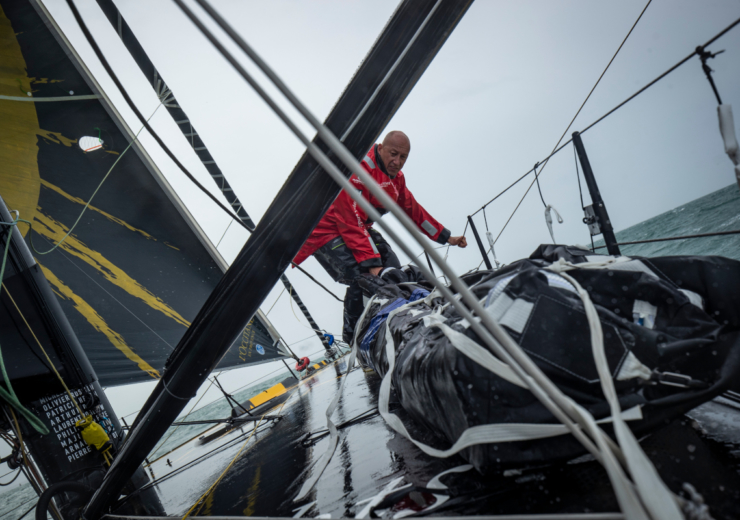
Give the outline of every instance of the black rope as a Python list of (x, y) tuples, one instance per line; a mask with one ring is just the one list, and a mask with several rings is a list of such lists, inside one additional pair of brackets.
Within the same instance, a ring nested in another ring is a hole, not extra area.
[(67, 0), (67, 3), (71, 10), (74, 17), (83, 33), (96, 55), (108, 74), (116, 85), (127, 103), (143, 125), (163, 150), (187, 177), (205, 194), (235, 221), (250, 232), (254, 230), (252, 229), (222, 203), (193, 176), (178, 159), (154, 130), (143, 115), (139, 110), (106, 59), (89, 30), (76, 7), (73, 0)]
[(7, 486), (13, 483), (18, 477), (21, 473), (21, 469), (19, 467), (16, 474), (9, 482), (5, 483), (0, 483), (0, 486)]
[(579, 191), (580, 200), (582, 208), (583, 209), (585, 210), (585, 204), (583, 198), (582, 187), (580, 179), (580, 174), (578, 161), (577, 154), (575, 147), (575, 146), (573, 148), (576, 171)]
[(722, 53), (725, 52), (724, 50), (713, 53), (706, 51), (702, 46), (698, 46), (696, 51), (700, 59), (702, 64), (702, 68), (706, 76), (715, 95), (719, 105), (722, 105), (721, 97), (715, 84), (712, 74), (713, 70), (709, 66), (707, 62), (708, 59), (713, 58)]
[[(617, 246), (627, 245), (631, 245), (649, 243), (668, 241), (677, 240), (690, 239), (719, 236), (740, 234), (740, 230), (733, 230), (729, 231), (725, 231), (690, 235), (681, 236), (650, 239), (618, 243)], [(594, 247), (597, 249), (601, 249), (607, 247), (606, 245)]]
[(19, 517), (15, 520), (21, 520), (26, 517), (26, 515), (32, 511), (36, 508), (36, 504), (35, 503), (32, 507), (27, 510)]
[(322, 284), (317, 280), (310, 274), (298, 265), (292, 262), (291, 263), (292, 265), (305, 275), (316, 284), (324, 290), (338, 301), (344, 304), (344, 300), (335, 295), (334, 293)]
[(488, 225), (486, 212), (484, 207), (483, 211), (484, 221), (487, 233), (489, 231), (489, 227)]
[[(537, 169), (539, 166), (539, 162), (537, 162), (534, 167), (533, 169), (535, 173), (535, 179), (538, 189), (539, 194), (544, 207), (547, 208), (547, 205), (544, 199), (541, 188), (539, 180), (539, 172), (538, 174)], [(544, 170), (544, 165), (543, 168)]]

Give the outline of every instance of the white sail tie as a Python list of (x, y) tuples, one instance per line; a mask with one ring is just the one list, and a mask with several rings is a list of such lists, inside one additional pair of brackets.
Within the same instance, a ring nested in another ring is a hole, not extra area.
[(497, 259), (494, 247), (495, 242), (492, 235), (490, 231), (486, 231), (486, 236), (488, 240), (490, 247), (491, 252), (493, 256), (495, 264), (496, 264), (496, 269), (499, 269), (501, 266), (500, 262)]
[(731, 105), (727, 104), (718, 105), (718, 112), (720, 132), (723, 139), (725, 151), (735, 166), (734, 170), (739, 187), (740, 185), (740, 148), (736, 136), (733, 113)]
[(544, 213), (547, 226), (553, 242), (553, 244), (557, 244), (554, 237), (553, 224), (552, 216), (551, 215), (551, 211), (555, 211), (554, 212), (557, 218), (558, 223), (562, 224), (563, 220), (561, 216), (557, 210), (553, 206), (548, 204), (545, 209)]

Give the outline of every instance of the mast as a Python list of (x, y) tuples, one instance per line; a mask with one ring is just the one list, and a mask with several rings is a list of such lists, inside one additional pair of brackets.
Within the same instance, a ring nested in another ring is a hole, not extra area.
[[(250, 319), (337, 195), (340, 189), (311, 156), (305, 153), (268, 209), (265, 215), (194, 321), (170, 358), (168, 368), (142, 410), (125, 445), (85, 510), (84, 516), (90, 520), (98, 519), (118, 496), (127, 478), (146, 456), (205, 379), (246, 322)], [(439, 0), (433, 4), (424, 0), (406, 0), (400, 4), (327, 119), (326, 125), (334, 134), (343, 136), (343, 142), (355, 157), (361, 158), (388, 123), (468, 8), (473, 0)], [(325, 151), (327, 147), (317, 139), (316, 145)], [(290, 228), (290, 233), (275, 232)], [(351, 172), (342, 168), (348, 178)]]
[[(177, 101), (174, 94), (168, 86), (146, 53), (131, 29), (112, 0), (96, 0), (99, 6), (110, 22), (121, 40), (146, 78), (150, 79), (150, 84), (196, 154), (207, 171), (238, 217), (251, 233), (255, 230), (255, 223), (248, 214), (205, 144), (193, 126), (192, 122)], [(323, 345), (328, 354), (333, 355), (334, 351), (295, 289), (284, 273), (279, 278), (297, 305)]]
[(597, 184), (579, 132), (572, 133), (572, 140), (582, 167), (583, 174), (592, 199), (592, 206), (585, 208), (588, 216), (588, 209), (590, 208), (595, 220), (589, 227), (591, 228), (596, 223), (595, 229), (590, 233), (594, 235), (602, 232), (609, 254), (619, 256), (620, 252), (611, 222)]

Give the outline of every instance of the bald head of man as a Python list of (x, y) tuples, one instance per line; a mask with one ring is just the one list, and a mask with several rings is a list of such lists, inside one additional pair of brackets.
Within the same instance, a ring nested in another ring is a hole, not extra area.
[(391, 131), (385, 137), (382, 143), (378, 144), (377, 151), (390, 177), (395, 177), (402, 168), (406, 161), (410, 152), (410, 140), (402, 131)]

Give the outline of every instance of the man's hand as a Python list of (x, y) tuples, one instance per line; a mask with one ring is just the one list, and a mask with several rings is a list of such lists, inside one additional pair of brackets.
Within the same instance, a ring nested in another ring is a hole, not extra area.
[(377, 276), (379, 276), (383, 268), (384, 267), (381, 266), (377, 267), (371, 267), (368, 272), (372, 275)]
[(467, 242), (465, 236), (458, 236), (454, 237), (450, 237), (448, 240), (448, 244), (452, 245), (453, 246), (458, 246), (462, 248), (464, 248), (467, 246)]

